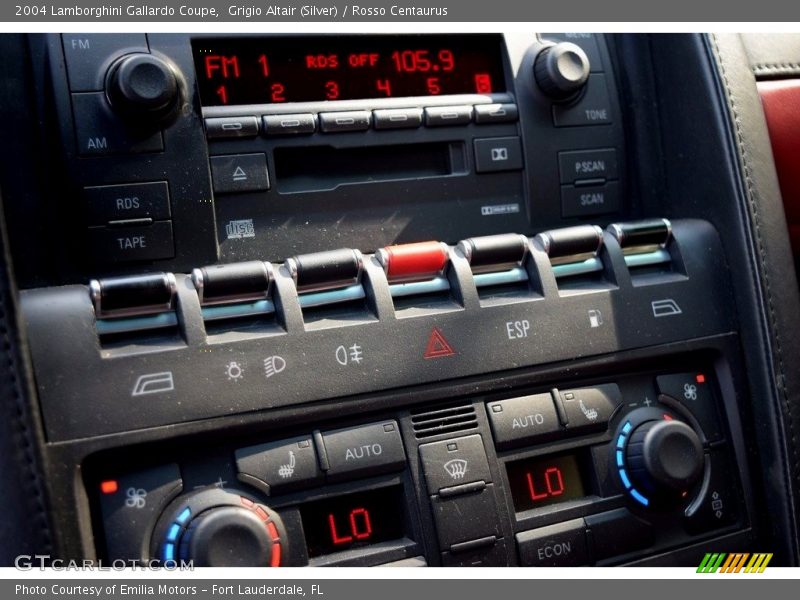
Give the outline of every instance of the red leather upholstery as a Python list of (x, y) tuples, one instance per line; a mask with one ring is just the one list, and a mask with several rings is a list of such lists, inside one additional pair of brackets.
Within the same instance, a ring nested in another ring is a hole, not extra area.
[(788, 223), (795, 257), (800, 257), (800, 79), (787, 79), (785, 80), (763, 81), (758, 82), (758, 88), (764, 108)]

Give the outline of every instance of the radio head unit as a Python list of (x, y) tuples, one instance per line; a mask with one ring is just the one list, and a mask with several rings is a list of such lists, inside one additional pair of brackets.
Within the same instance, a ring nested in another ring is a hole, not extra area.
[(203, 106), (286, 103), (464, 94), (488, 94), (507, 91), (501, 54), (502, 36), (479, 34), (473, 35), (369, 35), (342, 37), (275, 37), (194, 39), (192, 43), (200, 99)]

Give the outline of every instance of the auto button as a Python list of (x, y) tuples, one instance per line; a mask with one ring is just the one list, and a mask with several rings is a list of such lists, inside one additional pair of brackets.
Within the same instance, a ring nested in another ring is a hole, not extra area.
[(553, 438), (560, 430), (560, 425), (553, 399), (549, 393), (545, 393), (491, 402), (487, 406), (488, 413), (494, 435), (496, 446), (500, 449), (507, 449)]
[(321, 450), (323, 464), (327, 464), (327, 480), (338, 480), (347, 479), (357, 476), (365, 476), (400, 470), (405, 466), (405, 454), (397, 422), (392, 420), (382, 422), (321, 433)]

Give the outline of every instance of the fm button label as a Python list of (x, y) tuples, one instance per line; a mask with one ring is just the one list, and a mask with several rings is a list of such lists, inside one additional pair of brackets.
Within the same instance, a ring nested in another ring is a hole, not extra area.
[(360, 426), (347, 428), (321, 433), (322, 457), (323, 466), (327, 461), (327, 476), (329, 480), (340, 480), (400, 470), (405, 466), (405, 454), (397, 422), (391, 420)]

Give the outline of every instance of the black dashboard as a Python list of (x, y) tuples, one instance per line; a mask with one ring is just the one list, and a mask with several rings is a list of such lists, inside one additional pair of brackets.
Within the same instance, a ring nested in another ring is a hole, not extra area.
[(709, 550), (770, 550), (777, 565), (799, 563), (796, 495), (800, 486), (797, 291), (780, 200), (751, 72), (739, 36), (530, 33), (364, 35), (2, 34), (3, 55), (0, 112), (7, 143), (1, 148), (7, 258), (14, 275), (3, 288), (19, 316), (8, 360), (14, 417), (6, 443), (23, 439), (17, 467), (30, 472), (13, 509), (39, 515), (21, 523), (23, 546), (50, 547), (54, 556), (161, 565), (191, 561), (198, 566), (501, 566), (696, 565)]

